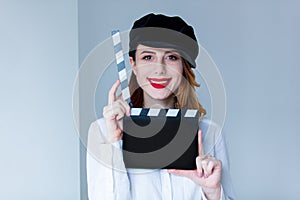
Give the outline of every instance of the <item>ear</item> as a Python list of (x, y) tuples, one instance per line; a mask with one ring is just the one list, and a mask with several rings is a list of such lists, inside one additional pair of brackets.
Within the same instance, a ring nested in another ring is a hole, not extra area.
[(130, 61), (129, 59), (132, 69), (132, 70), (136, 76), (136, 64), (132, 57), (129, 57)]

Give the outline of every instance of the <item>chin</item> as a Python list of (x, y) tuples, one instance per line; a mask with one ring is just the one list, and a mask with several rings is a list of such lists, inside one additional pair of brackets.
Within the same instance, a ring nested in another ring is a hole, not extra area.
[(161, 90), (154, 89), (156, 90), (151, 89), (150, 91), (147, 91), (148, 94), (151, 98), (159, 100), (163, 100), (169, 98), (173, 93), (173, 92), (167, 89), (159, 89)]

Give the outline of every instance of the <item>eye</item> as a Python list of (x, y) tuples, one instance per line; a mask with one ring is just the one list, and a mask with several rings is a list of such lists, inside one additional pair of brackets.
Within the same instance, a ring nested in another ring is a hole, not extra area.
[(174, 55), (170, 55), (166, 57), (170, 60), (176, 61), (177, 59), (178, 61), (178, 57)]
[(151, 60), (152, 58), (152, 56), (151, 55), (147, 55), (141, 58), (144, 60)]

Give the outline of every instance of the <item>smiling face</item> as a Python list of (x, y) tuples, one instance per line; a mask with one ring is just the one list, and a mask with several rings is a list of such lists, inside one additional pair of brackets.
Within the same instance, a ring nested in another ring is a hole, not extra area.
[(183, 63), (182, 59), (180, 55), (176, 50), (168, 48), (156, 48), (145, 46), (141, 44), (137, 46), (136, 53), (136, 58), (134, 62), (131, 57), (130, 60), (133, 71), (136, 76), (137, 81), (139, 85), (144, 91), (144, 101), (147, 101), (147, 97), (153, 100), (161, 101), (164, 100), (168, 100), (172, 94), (176, 91), (180, 84), (182, 79), (183, 67)]

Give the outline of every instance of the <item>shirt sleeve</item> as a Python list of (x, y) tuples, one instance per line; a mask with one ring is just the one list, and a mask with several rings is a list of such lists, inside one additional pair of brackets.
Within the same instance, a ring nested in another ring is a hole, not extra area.
[(89, 129), (87, 150), (86, 159), (87, 180), (88, 188), (88, 194), (89, 200), (113, 200), (117, 199), (128, 200), (130, 199), (130, 186), (128, 177), (125, 166), (123, 161), (121, 147), (121, 140), (111, 144), (107, 144), (105, 139), (106, 135), (106, 130), (104, 121), (102, 119), (92, 123)]
[(222, 200), (231, 200), (236, 199), (235, 196), (232, 183), (230, 172), (230, 167), (228, 153), (226, 146), (226, 143), (224, 131), (222, 131), (222, 134), (217, 138), (215, 148), (215, 157), (220, 160), (221, 160), (222, 164), (222, 175), (221, 179), (222, 193)]
[[(224, 194), (223, 193), (223, 189), (221, 185), (221, 195), (220, 200), (226, 200)], [(205, 196), (203, 191), (201, 187), (202, 199), (203, 200), (207, 200), (206, 196)]]
[(222, 189), (222, 197), (221, 199), (231, 200), (232, 199), (236, 199), (235, 196), (234, 192), (231, 178), (230, 173), (230, 168), (229, 159), (226, 142), (226, 135), (224, 129), (212, 121), (208, 119), (202, 119), (200, 125), (201, 130), (202, 129), (203, 133), (202, 138), (203, 136), (204, 146), (204, 152), (210, 154), (222, 162), (222, 167), (221, 184), (220, 182)]

